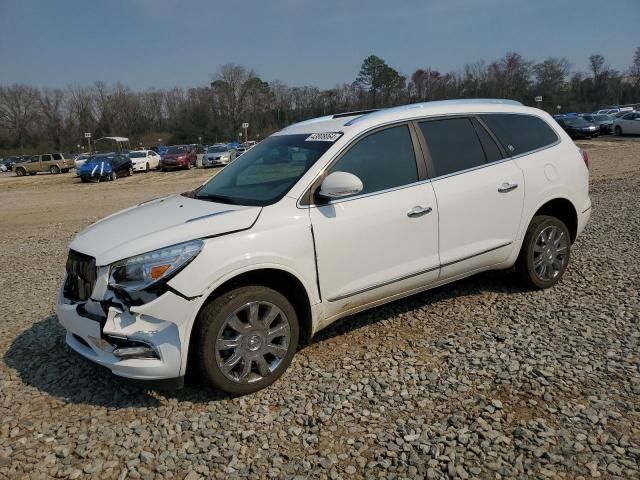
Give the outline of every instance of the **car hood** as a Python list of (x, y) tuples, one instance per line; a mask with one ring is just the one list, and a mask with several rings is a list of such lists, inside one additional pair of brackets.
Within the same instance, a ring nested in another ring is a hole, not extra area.
[(71, 249), (94, 257), (98, 266), (107, 265), (124, 258), (195, 239), (221, 235), (248, 229), (254, 224), (262, 207), (230, 205), (193, 199), (178, 194), (149, 201), (116, 213), (97, 222), (80, 232), (70, 244)]

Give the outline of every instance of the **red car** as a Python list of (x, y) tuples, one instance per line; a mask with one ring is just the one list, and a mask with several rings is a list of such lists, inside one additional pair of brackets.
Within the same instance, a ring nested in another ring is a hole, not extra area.
[(168, 147), (167, 151), (162, 158), (159, 164), (160, 169), (163, 171), (170, 169), (188, 169), (197, 165), (197, 155), (195, 149), (191, 149), (189, 146), (179, 145)]

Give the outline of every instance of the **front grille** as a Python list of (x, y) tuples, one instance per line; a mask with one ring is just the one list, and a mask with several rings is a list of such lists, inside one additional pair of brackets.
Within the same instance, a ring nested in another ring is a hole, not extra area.
[(73, 301), (85, 301), (89, 299), (95, 285), (97, 277), (97, 271), (94, 258), (74, 251), (70, 250), (66, 265), (67, 278), (64, 287), (64, 297)]

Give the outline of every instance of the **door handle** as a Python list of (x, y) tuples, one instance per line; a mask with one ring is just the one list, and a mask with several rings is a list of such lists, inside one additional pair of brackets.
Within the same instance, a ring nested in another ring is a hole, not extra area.
[(502, 193), (506, 193), (518, 188), (518, 184), (505, 182), (498, 187), (498, 192)]
[(407, 216), (411, 218), (419, 217), (429, 213), (432, 211), (432, 207), (416, 206), (407, 212)]

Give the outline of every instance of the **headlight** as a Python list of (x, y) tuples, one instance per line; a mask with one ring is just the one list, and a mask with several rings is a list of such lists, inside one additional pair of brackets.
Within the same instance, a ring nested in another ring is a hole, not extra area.
[(124, 290), (129, 293), (141, 291), (161, 281), (166, 280), (183, 268), (199, 254), (205, 243), (201, 240), (195, 240), (164, 248), (128, 258), (114, 263), (110, 268), (109, 285), (114, 288)]

